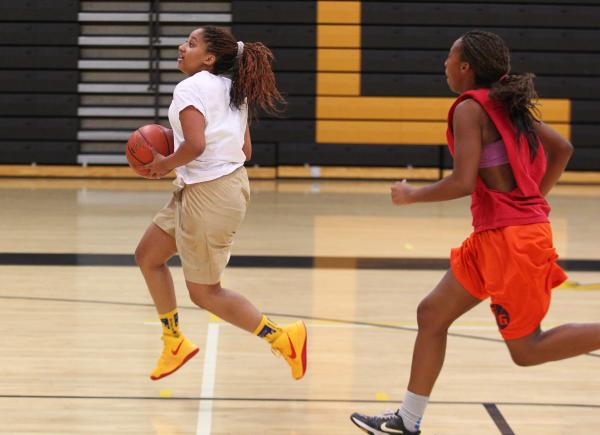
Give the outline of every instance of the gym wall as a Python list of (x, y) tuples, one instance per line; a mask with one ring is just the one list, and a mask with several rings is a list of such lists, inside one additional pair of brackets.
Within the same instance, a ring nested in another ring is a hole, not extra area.
[[(0, 0), (0, 111), (0, 163), (124, 164), (124, 144), (131, 131), (141, 125), (157, 121), (167, 125), (166, 113), (174, 85), (184, 77), (176, 70), (176, 48), (192, 29), (203, 23), (229, 27), (239, 40), (265, 42), (275, 53), (277, 82), (290, 103), (282, 118), (263, 117), (251, 127), (255, 152), (249, 165), (274, 168), (274, 176), (326, 176), (384, 178), (394, 168), (411, 168), (408, 175), (414, 178), (434, 178), (453, 165), (445, 146), (445, 117), (453, 97), (445, 83), (443, 63), (452, 41), (474, 27), (502, 34), (512, 51), (512, 72), (534, 72), (544, 120), (571, 139), (577, 149), (568, 169), (579, 171), (600, 171), (600, 86), (600, 0), (562, 0), (429, 2), (355, 1), (217, 1), (31, 0), (22, 3)], [(150, 23), (148, 10), (158, 11), (154, 25)], [(150, 87), (153, 64), (156, 69), (154, 88)], [(149, 35), (157, 36), (153, 50), (149, 46)]]
[(0, 163), (76, 163), (79, 146), (77, 141), (78, 121), (77, 113), (78, 99), (77, 93), (78, 75), (77, 65), (79, 54), (78, 44), (79, 26), (77, 19), (80, 1), (68, 0), (36, 0), (24, 1), (0, 0)]
[(512, 72), (534, 72), (537, 76), (536, 85), (540, 96), (543, 119), (573, 141), (577, 150), (569, 166), (571, 170), (600, 170), (600, 89), (597, 85), (600, 73), (600, 1), (493, 1), (451, 2), (397, 2), (367, 1), (311, 2), (233, 1), (234, 32), (240, 39), (261, 40), (273, 48), (278, 61), (276, 67), (280, 84), (290, 99), (288, 119), (265, 121), (254, 127), (254, 139), (270, 143), (278, 150), (278, 165), (394, 166), (451, 168), (451, 160), (445, 145), (446, 114), (453, 98), (445, 81), (443, 64), (452, 43), (463, 33), (474, 28), (496, 32), (506, 40), (512, 51)]

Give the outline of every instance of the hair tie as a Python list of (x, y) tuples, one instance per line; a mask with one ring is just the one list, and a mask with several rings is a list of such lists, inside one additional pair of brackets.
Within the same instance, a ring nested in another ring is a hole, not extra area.
[(242, 41), (238, 41), (237, 44), (238, 47), (237, 52), (237, 56), (235, 57), (239, 58), (242, 54), (244, 50), (244, 43)]
[(509, 78), (509, 74), (508, 73), (503, 75), (502, 75), (498, 81), (501, 82), (508, 79)]

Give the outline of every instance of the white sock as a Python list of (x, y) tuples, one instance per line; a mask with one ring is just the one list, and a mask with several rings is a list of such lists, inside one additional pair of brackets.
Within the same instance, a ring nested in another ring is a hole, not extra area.
[(429, 397), (415, 394), (407, 390), (399, 412), (405, 426), (410, 431), (415, 432), (419, 430), (422, 417), (427, 406)]

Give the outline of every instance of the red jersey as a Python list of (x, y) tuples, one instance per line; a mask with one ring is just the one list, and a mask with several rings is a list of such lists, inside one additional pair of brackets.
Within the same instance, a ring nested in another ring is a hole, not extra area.
[(548, 222), (550, 207), (538, 188), (546, 170), (546, 158), (545, 153), (540, 143), (534, 159), (530, 158), (530, 149), (525, 135), (521, 134), (517, 140), (515, 127), (511, 123), (508, 113), (501, 103), (490, 99), (488, 95), (490, 89), (478, 89), (464, 92), (458, 97), (449, 111), (448, 118), (447, 140), (450, 152), (454, 156), (453, 114), (456, 107), (461, 101), (470, 98), (478, 102), (492, 121), (503, 139), (506, 151), (516, 184), (516, 188), (510, 192), (501, 192), (488, 188), (478, 175), (475, 191), (472, 194), (471, 210), (473, 219), (473, 227), (476, 232), (516, 225)]

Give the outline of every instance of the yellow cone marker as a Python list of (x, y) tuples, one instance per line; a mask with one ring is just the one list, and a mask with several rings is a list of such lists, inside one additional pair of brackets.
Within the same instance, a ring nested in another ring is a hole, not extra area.
[(389, 397), (387, 393), (383, 392), (377, 392), (375, 396), (377, 401), (388, 401), (389, 399)]
[(587, 291), (600, 290), (600, 283), (582, 284), (576, 281), (566, 281), (557, 288), (559, 289), (571, 290), (578, 291)]
[(159, 391), (159, 397), (166, 398), (172, 397), (172, 391), (168, 389), (164, 389)]

